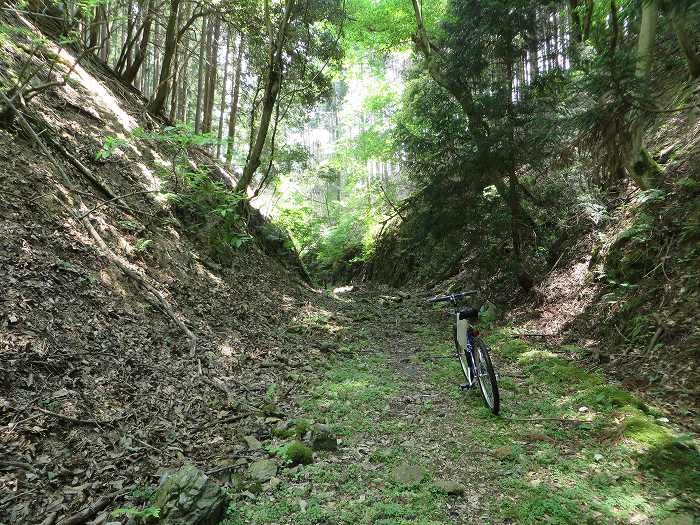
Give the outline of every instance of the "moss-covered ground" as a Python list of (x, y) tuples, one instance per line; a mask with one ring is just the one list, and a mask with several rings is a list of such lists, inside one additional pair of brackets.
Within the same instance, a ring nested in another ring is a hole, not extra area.
[[(457, 387), (462, 381), (460, 367), (454, 358), (448, 320), (416, 299), (393, 304), (371, 296), (358, 300), (351, 297), (340, 302), (348, 325), (335, 332), (340, 344), (312, 388), (297, 395), (296, 403), (304, 417), (329, 424), (341, 439), (338, 452), (316, 453), (314, 464), (284, 467), (274, 488), (264, 484), (258, 492), (234, 491), (227, 524), (438, 524), (463, 523), (576, 524), (692, 524), (700, 515), (700, 458), (696, 437), (679, 432), (657, 410), (567, 357), (577, 349), (569, 347), (548, 348), (524, 342), (511, 326), (485, 330), (500, 377), (503, 410), (499, 417), (489, 414), (476, 391), (463, 392)], [(465, 488), (464, 494), (448, 495), (434, 483), (439, 480), (457, 482)]]

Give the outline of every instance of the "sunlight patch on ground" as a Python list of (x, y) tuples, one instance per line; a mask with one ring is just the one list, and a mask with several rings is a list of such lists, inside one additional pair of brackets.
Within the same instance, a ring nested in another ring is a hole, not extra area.
[[(136, 127), (136, 121), (122, 109), (117, 99), (94, 77), (78, 64), (74, 69), (70, 77), (79, 81), (85, 89), (93, 95), (95, 101), (101, 106), (104, 111), (113, 113), (122, 127), (129, 133), (133, 131)], [(75, 56), (64, 49), (60, 49), (52, 44), (53, 51), (67, 64), (74, 64), (76, 59)]]

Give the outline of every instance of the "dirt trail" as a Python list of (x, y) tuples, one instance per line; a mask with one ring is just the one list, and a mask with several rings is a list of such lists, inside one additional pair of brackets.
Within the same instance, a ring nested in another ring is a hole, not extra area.
[[(442, 311), (428, 306), (421, 297), (408, 297), (386, 290), (357, 289), (339, 296), (327, 321), (338, 343), (335, 355), (327, 359), (325, 376), (294, 399), (300, 416), (330, 424), (341, 438), (337, 453), (318, 453), (314, 465), (284, 469), (274, 487), (263, 486), (261, 495), (240, 495), (234, 502), (230, 523), (365, 523), (369, 524), (506, 523), (690, 523), (698, 508), (697, 443), (687, 436), (679, 439), (665, 419), (621, 390), (550, 351), (525, 344), (509, 330), (493, 329), (489, 340), (494, 347), (494, 360), (500, 373), (504, 409), (501, 417), (492, 417), (476, 392), (460, 392), (461, 372), (452, 352), (449, 319)], [(278, 440), (274, 437), (269, 448), (274, 450)]]
[[(495, 418), (484, 406), (477, 392), (460, 392), (461, 372), (453, 353), (449, 319), (444, 308), (427, 305), (422, 297), (384, 288), (359, 287), (338, 295), (307, 290), (306, 301), (296, 301), (268, 326), (279, 340), (260, 332), (257, 341), (269, 343), (264, 352), (233, 356), (238, 365), (225, 374), (221, 360), (212, 359), (205, 375), (170, 356), (187, 388), (165, 392), (163, 378), (147, 376), (177, 404), (133, 413), (137, 423), (158, 415), (158, 426), (140, 424), (138, 432), (125, 420), (104, 435), (115, 443), (100, 445), (100, 429), (82, 428), (28, 409), (34, 424), (50, 429), (47, 437), (29, 439), (22, 425), (12, 427), (34, 450), (23, 454), (31, 476), (0, 461), (0, 477), (16, 483), (17, 490), (0, 497), (0, 510), (20, 515), (23, 507), (45, 509), (0, 523), (40, 523), (51, 508), (62, 516), (71, 515), (116, 487), (126, 493), (98, 515), (95, 524), (113, 520), (108, 513), (118, 507), (144, 508), (161, 472), (189, 463), (212, 475), (232, 496), (225, 525), (272, 524), (349, 524), (384, 525), (592, 523), (688, 525), (700, 516), (700, 459), (696, 436), (679, 434), (671, 418), (574, 362), (575, 347), (543, 347), (524, 341), (513, 327), (485, 327), (500, 377), (503, 414)], [(289, 445), (298, 439), (310, 444), (308, 431), (314, 423), (326, 423), (338, 439), (337, 451), (315, 451), (312, 464), (295, 466), (285, 459)], [(271, 458), (276, 465), (275, 473), (261, 482), (250, 479), (250, 464)], [(81, 457), (88, 457), (100, 470), (80, 472)], [(62, 466), (68, 453), (77, 458), (72, 470)], [(133, 356), (147, 362), (148, 355), (134, 351)], [(56, 413), (68, 405), (56, 403)]]

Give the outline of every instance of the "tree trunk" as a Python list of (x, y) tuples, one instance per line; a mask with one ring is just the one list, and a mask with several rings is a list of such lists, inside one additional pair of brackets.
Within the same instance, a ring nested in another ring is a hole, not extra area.
[(136, 49), (133, 60), (130, 66), (128, 66), (122, 77), (123, 81), (128, 84), (132, 84), (133, 83), (141, 68), (147, 55), (148, 46), (150, 38), (154, 15), (154, 0), (148, 0), (141, 38), (139, 45)]
[(270, 40), (269, 58), (260, 120), (254, 144), (249, 153), (241, 178), (238, 182), (235, 190), (246, 196), (248, 188), (260, 164), (261, 157), (266, 141), (270, 123), (276, 101), (282, 85), (283, 66), (282, 62), (284, 45), (287, 37), (288, 26), (295, 0), (288, 0), (275, 37), (273, 33), (269, 18), (269, 4), (267, 0), (265, 1), (266, 23)]
[(163, 109), (166, 100), (169, 94), (171, 83), (171, 75), (172, 65), (177, 48), (178, 34), (177, 21), (180, 3), (180, 0), (170, 0), (170, 11), (166, 30), (165, 45), (158, 85), (156, 91), (156, 93), (148, 108), (152, 113), (160, 113)]
[(203, 133), (211, 133), (213, 122), (213, 113), (215, 102), (215, 97), (218, 78), (218, 55), (221, 21), (220, 17), (216, 16), (214, 23), (214, 30), (210, 38), (210, 44), (209, 57), (207, 71), (207, 85), (202, 129)]
[(229, 66), (231, 38), (231, 33), (230, 30), (227, 32), (225, 62), (222, 82), (221, 97), (219, 111), (219, 118), (217, 134), (218, 142), (217, 140), (216, 155), (217, 159), (220, 159), (222, 147), (224, 122), (224, 117), (226, 102), (227, 87)]
[(531, 82), (535, 82), (539, 76), (538, 55), (538, 48), (537, 19), (536, 7), (532, 7), (528, 12), (527, 20), (528, 24), (527, 38), (528, 56), (528, 60), (530, 67), (530, 74)]
[[(642, 5), (642, 18), (638, 40), (636, 72), (637, 79), (643, 83), (649, 83), (653, 62), (656, 31), (658, 16), (658, 0), (649, 0)], [(630, 175), (640, 188), (647, 189), (653, 187), (653, 180), (659, 173), (658, 166), (643, 148), (643, 134), (646, 123), (644, 118), (640, 117), (632, 124), (631, 136)]]
[(244, 44), (243, 34), (241, 34), (239, 38), (237, 60), (235, 76), (233, 86), (233, 90), (229, 117), (228, 134), (228, 140), (226, 154), (226, 166), (231, 169), (234, 145), (235, 141), (235, 135), (238, 107), (240, 82)]
[(203, 94), (205, 66), (206, 35), (208, 32), (209, 22), (207, 17), (203, 17), (201, 27), (198, 69), (198, 81), (196, 102), (195, 111), (195, 133), (200, 133), (201, 131)]
[(692, 36), (689, 32), (685, 16), (675, 7), (671, 9), (671, 21), (673, 29), (676, 34), (679, 45), (686, 57), (690, 76), (694, 79), (700, 77), (700, 56), (696, 51)]

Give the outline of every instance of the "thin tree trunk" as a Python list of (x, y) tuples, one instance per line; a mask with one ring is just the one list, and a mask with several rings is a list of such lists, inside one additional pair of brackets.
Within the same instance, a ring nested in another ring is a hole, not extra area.
[(689, 73), (692, 78), (696, 78), (700, 77), (700, 56), (696, 51), (692, 36), (689, 32), (685, 17), (679, 11), (675, 6), (671, 10), (671, 23), (681, 49), (686, 56)]
[(148, 0), (147, 5), (141, 39), (138, 47), (136, 48), (134, 58), (130, 66), (128, 66), (122, 77), (123, 81), (128, 84), (132, 84), (139, 72), (147, 56), (148, 46), (150, 38), (154, 15), (154, 0)]
[(195, 111), (195, 133), (201, 133), (202, 107), (203, 95), (205, 64), (206, 36), (208, 32), (209, 21), (207, 17), (202, 19), (200, 39), (199, 46), (200, 44), (198, 67), (198, 81), (196, 102)]
[(160, 32), (160, 23), (155, 23), (155, 29), (153, 43), (152, 64), (151, 62), (152, 69), (152, 73), (150, 93), (155, 94), (157, 89), (158, 83), (158, 75), (160, 70), (159, 61), (159, 47), (161, 43)]
[(172, 64), (177, 51), (178, 33), (177, 22), (180, 3), (180, 0), (170, 0), (170, 11), (167, 25), (165, 41), (165, 46), (159, 78), (159, 81), (154, 98), (149, 106), (149, 110), (154, 113), (161, 113), (170, 91)]
[(234, 145), (235, 141), (235, 135), (239, 98), (240, 79), (241, 75), (242, 61), (244, 46), (244, 41), (242, 33), (239, 38), (236, 69), (233, 88), (229, 118), (228, 133), (228, 140), (226, 154), (226, 166), (231, 169)]
[(204, 113), (202, 129), (204, 133), (211, 133), (213, 124), (213, 112), (215, 104), (215, 98), (218, 76), (218, 57), (219, 43), (221, 24), (221, 19), (217, 16), (214, 23), (214, 30), (211, 37), (208, 66), (206, 98), (206, 104), (204, 109)]
[(236, 191), (246, 196), (248, 188), (260, 164), (260, 160), (266, 141), (270, 123), (276, 101), (282, 85), (282, 57), (284, 44), (287, 37), (288, 26), (295, 0), (288, 0), (275, 37), (269, 20), (269, 2), (266, 0), (265, 5), (266, 17), (266, 24), (270, 41), (269, 59), (265, 84), (260, 120), (254, 144), (250, 152), (241, 178), (236, 185)]
[(217, 159), (221, 158), (222, 142), (223, 138), (224, 118), (226, 100), (228, 76), (231, 39), (230, 29), (227, 33), (225, 62), (222, 84), (218, 127), (216, 155)]

